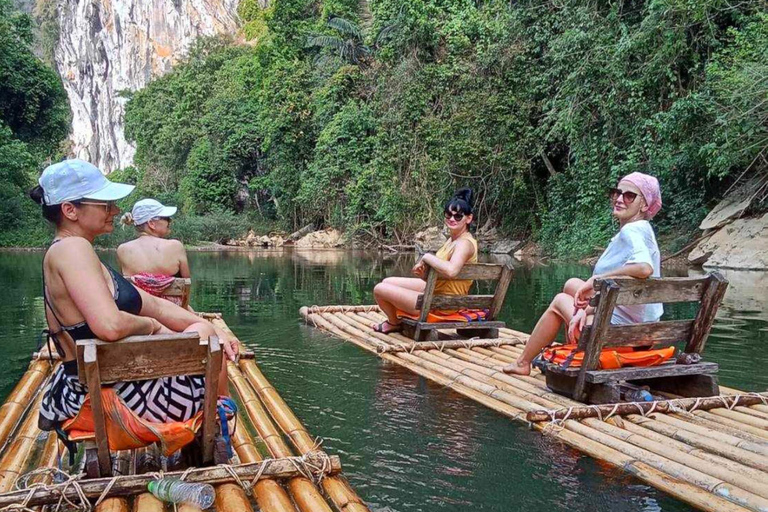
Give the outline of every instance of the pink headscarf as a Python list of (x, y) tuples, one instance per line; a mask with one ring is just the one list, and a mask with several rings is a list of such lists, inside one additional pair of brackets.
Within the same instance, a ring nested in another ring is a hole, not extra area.
[(634, 172), (624, 177), (619, 181), (628, 181), (637, 187), (641, 192), (648, 207), (647, 216), (648, 220), (652, 219), (660, 210), (662, 206), (662, 201), (660, 187), (657, 178), (640, 172)]

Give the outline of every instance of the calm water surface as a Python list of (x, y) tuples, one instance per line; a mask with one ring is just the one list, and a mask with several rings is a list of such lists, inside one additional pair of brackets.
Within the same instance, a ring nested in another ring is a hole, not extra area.
[[(383, 258), (375, 254), (323, 251), (286, 253), (275, 251), (243, 253), (190, 253), (194, 282), (191, 302), (197, 310), (222, 312), (229, 326), (255, 351), (260, 367), (312, 433), (323, 438), (326, 450), (341, 456), (350, 483), (375, 511), (466, 510), (513, 511), (563, 511), (584, 510), (613, 511), (683, 511), (691, 508), (615, 470), (556, 443), (507, 418), (356, 347), (301, 324), (297, 311), (302, 305), (372, 304), (372, 286), (387, 274), (406, 274), (413, 257)], [(768, 389), (765, 349), (768, 338), (768, 274), (756, 272), (727, 272), (732, 283), (707, 346), (707, 358), (721, 363), (720, 383), (748, 390)], [(5, 298), (0, 304), (0, 334), (5, 357), (0, 363), (0, 397), (6, 396), (27, 365), (43, 325), (39, 253), (0, 253), (0, 282)], [(518, 267), (501, 317), (510, 327), (530, 332), (538, 317), (568, 276), (588, 276), (591, 269), (582, 265), (559, 265)], [(690, 313), (690, 308), (683, 306), (668, 310), (668, 318)], [(114, 253), (105, 253), (104, 260), (114, 262)]]

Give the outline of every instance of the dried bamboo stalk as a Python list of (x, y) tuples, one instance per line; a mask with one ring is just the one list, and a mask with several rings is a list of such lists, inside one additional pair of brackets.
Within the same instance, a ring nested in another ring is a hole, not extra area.
[(33, 448), (39, 431), (37, 424), (40, 404), (42, 397), (42, 392), (35, 401), (31, 409), (16, 433), (8, 448), (0, 462), (0, 493), (6, 492), (11, 489), (16, 480), (20, 475)]
[(717, 397), (695, 398), (638, 403), (627, 403), (593, 406), (583, 406), (553, 411), (534, 411), (527, 414), (527, 420), (532, 422), (549, 421), (556, 419), (560, 420), (564, 418), (577, 419), (617, 415), (622, 416), (630, 414), (657, 412), (662, 413), (675, 412), (679, 410), (688, 411), (692, 409), (707, 410), (726, 407), (733, 407), (733, 401), (746, 405), (754, 405), (766, 400), (766, 396), (757, 394), (746, 394)]
[[(140, 448), (136, 452), (136, 463), (135, 474), (144, 474), (158, 469), (157, 465), (158, 459), (156, 454), (155, 456), (156, 446)], [(164, 503), (149, 492), (144, 492), (135, 496), (133, 502), (132, 512), (164, 512)]]
[[(592, 436), (594, 440), (603, 442), (674, 476), (691, 482), (708, 489), (719, 489), (731, 499), (742, 505), (758, 509), (768, 506), (768, 499), (747, 490), (738, 484), (752, 487), (750, 483), (740, 475), (725, 468), (714, 466), (687, 454), (664, 445), (621, 430), (614, 426), (595, 419), (587, 419), (580, 423), (570, 420), (565, 422), (567, 428), (573, 423), (590, 429), (580, 431), (583, 435)], [(523, 408), (536, 406), (530, 403), (526, 404), (520, 398), (505, 392), (505, 384), (492, 382), (491, 378), (467, 371), (460, 373), (451, 368), (448, 361), (442, 360), (445, 367), (446, 375), (463, 384), (469, 385), (479, 390), (497, 388), (489, 394), (506, 402)], [(406, 355), (415, 358), (425, 357), (425, 354)]]
[[(276, 422), (294, 443), (300, 453), (306, 454), (316, 449), (314, 440), (308, 433), (284, 401), (262, 374), (253, 360), (240, 360), (238, 364), (249, 382)], [(323, 479), (321, 485), (337, 508), (344, 511), (355, 512), (364, 512), (369, 510), (357, 495), (342, 478), (330, 476)], [(233, 340), (237, 338), (223, 321), (217, 320), (217, 325), (226, 330)], [(300, 495), (300, 499), (309, 496), (308, 492)], [(296, 500), (300, 507), (303, 502)], [(298, 495), (294, 493), (294, 500)], [(244, 347), (241, 341), (239, 346)]]
[(31, 362), (28, 369), (23, 375), (0, 408), (0, 448), (6, 445), (10, 435), (19, 422), (24, 412), (32, 401), (34, 396), (39, 390), (42, 384), (51, 371), (51, 366), (47, 361), (38, 360)]
[[(267, 461), (231, 466), (232, 470), (242, 479), (246, 480), (259, 476), (263, 478), (292, 478), (301, 473), (292, 461), (285, 459), (271, 459)], [(151, 475), (126, 475), (114, 481), (110, 490), (111, 497), (132, 496), (145, 491), (149, 482), (155, 477)], [(217, 466), (206, 468), (195, 468), (188, 471), (185, 478), (185, 482), (215, 484), (234, 481), (232, 475), (223, 467)], [(62, 492), (70, 499), (76, 499), (77, 491), (64, 483), (44, 488), (36, 488), (30, 497), (28, 503), (33, 506), (58, 502)], [(80, 486), (85, 495), (90, 498), (98, 498), (106, 487), (110, 484), (112, 477), (80, 480)], [(0, 507), (18, 502), (27, 497), (30, 489), (0, 494)], [(330, 474), (338, 473), (342, 468), (338, 456), (330, 456)], [(324, 459), (309, 453), (306, 460), (314, 466), (320, 467)], [(165, 478), (179, 478), (183, 471), (165, 473)]]
[(479, 347), (496, 346), (504, 344), (515, 343), (515, 341), (504, 338), (487, 338), (489, 339), (467, 340), (446, 340), (434, 342), (414, 342), (393, 346), (377, 346), (377, 353), (410, 352), (422, 350), (443, 350), (447, 348), (464, 348)]
[[(264, 512), (295, 512), (295, 508), (291, 499), (285, 489), (276, 481), (272, 479), (262, 479), (257, 482), (253, 489), (256, 501), (260, 510)], [(253, 444), (250, 438), (245, 432), (245, 428), (242, 424), (236, 429), (232, 439), (233, 446), (240, 459), (244, 463), (257, 462), (263, 459)]]
[[(631, 473), (679, 498), (705, 510), (744, 510), (743, 508), (683, 481), (673, 479), (661, 472), (643, 463), (629, 459), (622, 462), (617, 462), (617, 457), (602, 456), (598, 455), (609, 450), (597, 443), (591, 443), (582, 436), (575, 437), (565, 431), (557, 436), (575, 447), (579, 448), (594, 456), (615, 464)], [(493, 397), (482, 396), (478, 398), (460, 382), (455, 374), (451, 378), (433, 379), (455, 389), (497, 410), (502, 411), (511, 416), (519, 415), (520, 411), (510, 413), (504, 405), (497, 400), (499, 393), (493, 392)], [(313, 315), (316, 322), (322, 327), (345, 339), (355, 338), (317, 315)], [(409, 367), (417, 373), (427, 376), (432, 372), (425, 372), (421, 364), (404, 364), (400, 361), (395, 361), (404, 366)], [(391, 354), (384, 354), (381, 358), (396, 360)], [(612, 455), (618, 453), (614, 451)]]
[[(245, 409), (246, 413), (271, 453), (275, 457), (289, 457), (294, 455), (283, 439), (281, 434), (274, 425), (270, 416), (244, 378), (239, 368), (234, 363), (228, 363), (228, 374), (230, 381), (236, 389)], [(301, 511), (310, 511), (314, 510), (332, 512), (325, 500), (311, 481), (304, 477), (298, 476), (287, 482), (292, 496)], [(248, 359), (247, 361), (255, 365), (254, 361)]]

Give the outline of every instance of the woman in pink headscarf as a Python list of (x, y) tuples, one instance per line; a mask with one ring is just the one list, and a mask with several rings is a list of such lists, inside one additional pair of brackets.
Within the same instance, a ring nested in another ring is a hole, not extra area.
[[(649, 222), (661, 208), (662, 204), (658, 179), (637, 171), (621, 179), (617, 187), (610, 190), (609, 194), (612, 205), (612, 215), (619, 221), (620, 229), (597, 262), (592, 277), (585, 281), (575, 278), (568, 280), (563, 289), (553, 300), (536, 325), (521, 355), (516, 362), (503, 367), (504, 372), (521, 375), (530, 375), (532, 361), (542, 350), (554, 341), (562, 324), (567, 326), (566, 339), (572, 343), (577, 341), (584, 326), (591, 321), (592, 308), (588, 306), (590, 298), (595, 294), (594, 281), (599, 278), (622, 276), (644, 279), (650, 277), (660, 277), (660, 254), (654, 232)], [(611, 324), (626, 324), (658, 321), (663, 312), (662, 304), (646, 304), (642, 305), (616, 306), (611, 319)]]

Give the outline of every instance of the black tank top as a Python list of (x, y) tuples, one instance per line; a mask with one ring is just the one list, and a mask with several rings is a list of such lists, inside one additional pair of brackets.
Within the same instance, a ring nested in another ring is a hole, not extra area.
[[(114, 290), (113, 298), (117, 307), (121, 311), (135, 315), (139, 314), (142, 308), (142, 300), (140, 294), (134, 285), (111, 267), (104, 264), (110, 274), (113, 282)], [(67, 332), (74, 341), (85, 339), (93, 339), (97, 337), (85, 321), (72, 325), (64, 325), (57, 316), (48, 298), (45, 282), (45, 271), (43, 262), (43, 296), (46, 307), (52, 314), (59, 325), (59, 330), (54, 332), (49, 331), (48, 334), (53, 341), (58, 353), (65, 354), (57, 335), (62, 332)], [(66, 373), (77, 373), (76, 360), (64, 363)], [(59, 241), (55, 240), (51, 245)]]

